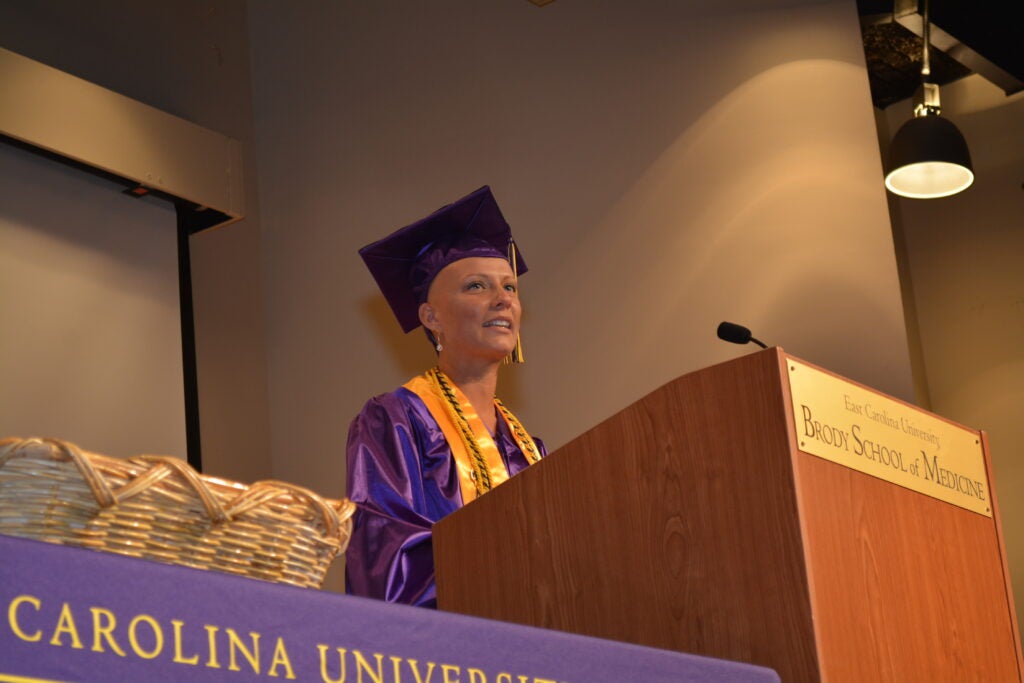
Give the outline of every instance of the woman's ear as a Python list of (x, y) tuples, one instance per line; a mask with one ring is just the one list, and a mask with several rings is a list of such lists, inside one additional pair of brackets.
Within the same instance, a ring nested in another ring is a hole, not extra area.
[(427, 302), (425, 302), (420, 304), (418, 311), (418, 316), (421, 323), (425, 328), (432, 331), (436, 335), (437, 318), (435, 309)]

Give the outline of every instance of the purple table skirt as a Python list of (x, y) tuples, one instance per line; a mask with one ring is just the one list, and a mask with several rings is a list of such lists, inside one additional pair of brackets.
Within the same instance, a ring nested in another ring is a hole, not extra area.
[(775, 672), (760, 667), (316, 591), (0, 535), (0, 680), (104, 682), (144, 680), (148, 683), (284, 681), (290, 680), (338, 683), (485, 683), (764, 682), (780, 680)]

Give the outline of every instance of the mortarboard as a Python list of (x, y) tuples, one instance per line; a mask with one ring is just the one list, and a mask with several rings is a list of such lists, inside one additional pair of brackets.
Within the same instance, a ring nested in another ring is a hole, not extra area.
[(516, 276), (527, 271), (525, 263), (518, 257), (509, 226), (487, 185), (472, 193), (397, 231), (386, 237), (363, 248), (359, 252), (404, 331), (408, 332), (420, 326), (418, 311), (434, 278), (445, 266), (462, 259), (472, 257), (492, 257), (503, 258), (511, 263)]

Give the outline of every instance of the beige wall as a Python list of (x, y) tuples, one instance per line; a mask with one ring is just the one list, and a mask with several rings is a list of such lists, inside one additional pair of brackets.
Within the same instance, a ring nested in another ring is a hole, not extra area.
[(355, 253), (359, 247), (485, 183), (491, 184), (511, 223), (532, 271), (524, 278), (526, 367), (509, 369), (499, 390), (530, 429), (556, 447), (669, 379), (746, 351), (715, 340), (714, 329), (722, 318), (747, 322), (762, 337), (802, 357), (907, 399), (913, 395), (894, 255), (855, 8), (848, 2), (798, 4), (762, 2), (757, 12), (724, 9), (727, 5), (653, 2), (554, 3), (540, 10), (525, 2), (452, 1), (428, 4), (254, 3), (250, 6), (268, 309), (268, 337), (275, 464), (291, 478), (334, 492), (342, 491), (346, 425), (368, 396), (389, 390), (432, 363), (432, 355), (421, 335), (402, 336)]
[[(1024, 424), (1020, 414), (1024, 399), (1024, 198), (1021, 185), (1024, 175), (1024, 93), (1009, 97), (979, 76), (971, 76), (941, 89), (943, 113), (960, 128), (969, 144), (977, 182), (961, 195), (932, 201), (895, 200), (892, 218), (907, 244), (905, 267), (913, 282), (921, 362), (926, 372), (930, 401), (933, 411), (989, 433), (997, 494), (1003, 520), (1005, 540), (1020, 620), (1024, 618), (1024, 469), (1021, 445), (1024, 441)], [(909, 100), (886, 109), (884, 122), (892, 132), (911, 116)]]
[(186, 445), (174, 211), (166, 205), (126, 199), (115, 185), (12, 146), (0, 145), (0, 317), (4, 331), (0, 338), (0, 436), (52, 436), (73, 441), (93, 450), (120, 457), (141, 453), (183, 453)]
[[(246, 149), (246, 221), (191, 238), (204, 465), (205, 471), (249, 482), (272, 475), (263, 327), (263, 299), (259, 268), (259, 208), (251, 143), (252, 120), (245, 8), (243, 0), (177, 0), (173, 3), (137, 3), (124, 0), (78, 3), (55, 0), (0, 0), (0, 42), (4, 47), (244, 142)], [(76, 208), (58, 197), (50, 197), (49, 210), (74, 221)], [(106, 429), (137, 430), (141, 423), (129, 414)], [(59, 436), (81, 441), (83, 446), (100, 450), (87, 436), (74, 433)], [(166, 211), (166, 222), (173, 235), (174, 211)], [(146, 434), (135, 434), (132, 443), (146, 443)], [(115, 193), (111, 201), (132, 202)], [(172, 427), (180, 430), (180, 410)], [(183, 445), (175, 454), (185, 457)]]
[[(344, 443), (348, 422), (368, 396), (389, 390), (433, 362), (421, 336), (401, 334), (355, 254), (357, 248), (481, 185), (492, 184), (532, 269), (525, 278), (527, 366), (506, 371), (500, 392), (531, 430), (555, 447), (676, 375), (748, 351), (714, 339), (714, 328), (722, 318), (748, 323), (760, 337), (808, 360), (904, 398), (913, 397), (900, 296), (855, 7), (849, 2), (557, 2), (541, 10), (524, 1), (445, 0), (431, 3), (187, 2), (142, 7), (111, 0), (83, 9), (69, 3), (0, 1), (3, 45), (247, 142), (249, 220), (193, 240), (204, 434), (208, 471), (249, 481), (269, 473), (335, 496), (344, 491)], [(250, 106), (244, 28), (248, 12), (254, 104)]]
[(741, 11), (714, 3), (556, 3), (540, 10), (525, 2), (452, 1), (428, 4), (250, 4), (250, 15), (263, 232), (273, 447), (276, 474), (334, 495), (344, 491), (344, 443), (348, 423), (368, 396), (390, 390), (433, 362), (422, 336), (401, 334), (355, 253), (359, 247), (485, 183), (492, 184), (532, 269), (523, 280), (527, 366), (506, 371), (500, 392), (531, 430), (556, 447), (680, 373), (747, 352), (714, 339), (719, 320), (737, 319), (797, 355), (904, 398), (913, 397), (899, 287), (856, 12), (852, 3), (761, 3), (758, 11)]

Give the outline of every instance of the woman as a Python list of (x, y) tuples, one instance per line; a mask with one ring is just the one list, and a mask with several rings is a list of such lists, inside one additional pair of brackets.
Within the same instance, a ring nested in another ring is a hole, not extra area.
[(499, 364), (508, 359), (521, 362), (519, 345), (520, 307), (516, 279), (527, 269), (517, 254), (509, 229), (488, 187), (484, 188), (359, 251), (406, 333), (422, 325), (438, 356), (437, 366), (392, 392), (370, 399), (352, 423), (348, 438), (348, 497), (357, 504), (353, 534), (346, 556), (346, 585), (349, 593), (420, 606), (436, 606), (431, 525), (543, 457), (543, 443), (533, 439), (495, 396)]

